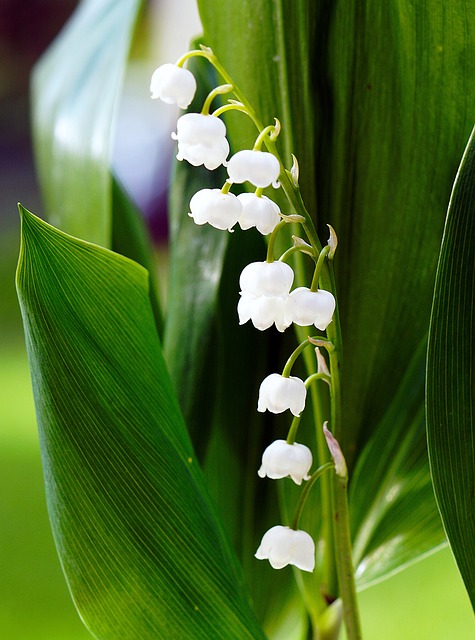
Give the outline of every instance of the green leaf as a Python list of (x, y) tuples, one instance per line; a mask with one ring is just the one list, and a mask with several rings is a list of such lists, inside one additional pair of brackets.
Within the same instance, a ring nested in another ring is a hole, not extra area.
[(423, 340), (415, 353), (398, 390), (375, 432), (361, 453), (352, 479), (350, 496), (351, 516), (351, 527), (354, 543), (353, 547), (357, 584), (361, 588), (445, 543), (445, 538), (434, 497), (428, 466), (423, 402), (425, 382), (425, 364), (426, 340)]
[(111, 246), (111, 228), (112, 184), (109, 162), (113, 137), (116, 107), (135, 23), (141, 4), (141, 0), (83, 0), (65, 28), (37, 65), (34, 71), (32, 93), (34, 146), (39, 179), (45, 206), (50, 222), (67, 232), (104, 246)]
[(22, 209), (22, 248), (16, 281), (23, 315), (38, 420), (49, 513), (60, 559), (79, 613), (92, 634), (99, 639), (127, 638), (140, 640), (175, 637), (252, 639), (264, 637), (251, 610), (237, 564), (211, 502), (185, 428), (164, 363), (148, 295), (147, 271), (127, 258), (66, 235)]
[(475, 132), (471, 137), (462, 161), (452, 193), (439, 260), (430, 328), (427, 364), (427, 428), (431, 470), (436, 498), (449, 541), (473, 606), (475, 606), (475, 519), (473, 507), (475, 467), (475, 388), (474, 384), (475, 366), (474, 317), (475, 312)]

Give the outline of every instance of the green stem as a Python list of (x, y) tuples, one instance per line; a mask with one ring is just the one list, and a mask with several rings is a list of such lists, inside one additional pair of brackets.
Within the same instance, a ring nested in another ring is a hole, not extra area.
[(330, 249), (329, 245), (326, 245), (321, 251), (317, 260), (310, 289), (312, 291), (317, 291), (318, 289), (320, 274), (322, 270), (325, 259), (329, 253)]
[(294, 444), (299, 425), (300, 424), (301, 416), (295, 416), (292, 421), (287, 437), (286, 442), (289, 444)]
[(268, 241), (266, 261), (269, 262), (274, 262), (274, 249), (277, 236), (281, 229), (286, 226), (287, 222), (284, 220), (278, 223), (270, 235)]
[(283, 378), (289, 378), (290, 374), (292, 368), (299, 355), (303, 352), (303, 350), (311, 344), (308, 339), (306, 339), (300, 343), (288, 359), (284, 367), (282, 374)]
[(232, 84), (224, 84), (226, 85), (221, 85), (212, 90), (208, 95), (203, 105), (201, 112), (202, 115), (209, 115), (209, 111), (211, 104), (215, 97), (222, 94), (227, 93), (233, 90)]
[(352, 559), (352, 550), (349, 520), (348, 500), (347, 491), (348, 478), (335, 474), (333, 486), (334, 490), (333, 495), (335, 511), (334, 515), (335, 523), (334, 530), (337, 567), (341, 597), (343, 604), (343, 617), (347, 632), (348, 640), (361, 640), (362, 636), (356, 592)]
[(306, 501), (310, 491), (313, 486), (318, 478), (326, 471), (334, 467), (334, 462), (328, 462), (321, 466), (315, 471), (307, 482), (300, 496), (297, 506), (295, 510), (294, 517), (291, 526), (292, 529), (297, 530), (301, 514)]

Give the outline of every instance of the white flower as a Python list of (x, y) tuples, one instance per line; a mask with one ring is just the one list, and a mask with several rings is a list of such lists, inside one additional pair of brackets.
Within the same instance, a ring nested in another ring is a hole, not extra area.
[(299, 416), (305, 407), (306, 397), (307, 391), (304, 382), (299, 378), (293, 376), (285, 377), (277, 373), (273, 373), (266, 377), (260, 385), (258, 403), (258, 411), (263, 412), (267, 410), (275, 414), (282, 413), (289, 408), (294, 416)]
[(267, 262), (253, 262), (246, 266), (241, 273), (239, 282), (241, 289), (241, 293), (254, 297), (265, 296), (288, 296), (294, 277), (293, 269), (288, 264), (279, 261)]
[(228, 193), (224, 193), (219, 189), (202, 189), (195, 194), (191, 199), (189, 216), (193, 218), (196, 224), (201, 225), (207, 223), (216, 228), (222, 230), (230, 230), (236, 223), (242, 211), (242, 205), (234, 194)]
[(271, 565), (275, 569), (280, 569), (290, 564), (304, 571), (313, 572), (315, 565), (315, 545), (311, 536), (307, 533), (301, 530), (295, 530), (285, 526), (277, 525), (268, 530), (263, 537), (260, 545), (254, 556), (258, 559), (268, 559)]
[(243, 324), (250, 320), (257, 329), (264, 330), (274, 324), (279, 331), (283, 331), (291, 324), (285, 322), (285, 303), (292, 285), (294, 275), (290, 266), (282, 262), (255, 262), (246, 266), (240, 276), (241, 297), (238, 304), (239, 323)]
[(243, 211), (238, 221), (241, 229), (246, 230), (252, 227), (256, 227), (261, 234), (266, 235), (272, 232), (275, 227), (280, 221), (280, 209), (277, 204), (265, 196), (258, 196), (253, 193), (244, 193), (237, 196), (243, 206)]
[(178, 141), (178, 160), (186, 160), (194, 166), (199, 166), (204, 164), (207, 169), (213, 170), (224, 163), (229, 152), (229, 145), (226, 137), (226, 128), (224, 122), (216, 116), (193, 113), (186, 113), (177, 120), (177, 132), (170, 134), (172, 138)]
[(297, 443), (290, 444), (283, 440), (276, 440), (265, 449), (262, 458), (262, 464), (257, 474), (262, 478), (267, 477), (274, 479), (278, 479), (290, 476), (296, 484), (301, 485), (302, 481), (311, 479), (308, 473), (312, 465), (312, 454), (309, 448), (304, 445)]
[(157, 68), (154, 72), (151, 79), (150, 89), (153, 99), (158, 98), (164, 102), (170, 104), (176, 104), (183, 109), (187, 108), (193, 99), (197, 87), (195, 78), (191, 72), (184, 68), (176, 66), (175, 64), (167, 63)]
[(229, 161), (227, 169), (230, 180), (234, 183), (241, 183), (248, 181), (257, 187), (264, 188), (277, 181), (280, 171), (280, 163), (273, 154), (266, 152), (251, 150), (243, 150), (236, 153)]
[(286, 303), (285, 317), (289, 324), (292, 322), (300, 326), (307, 326), (313, 324), (320, 330), (325, 330), (330, 323), (335, 309), (335, 297), (329, 292), (324, 290), (312, 291), (306, 287), (299, 287), (290, 293)]

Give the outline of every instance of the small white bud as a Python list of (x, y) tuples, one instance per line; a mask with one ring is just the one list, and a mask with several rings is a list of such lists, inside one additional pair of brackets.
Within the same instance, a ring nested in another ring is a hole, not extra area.
[(286, 263), (279, 261), (267, 262), (253, 262), (246, 266), (241, 273), (239, 282), (241, 290), (241, 294), (245, 294), (252, 297), (267, 296), (288, 296), (294, 277), (294, 273), (291, 267)]

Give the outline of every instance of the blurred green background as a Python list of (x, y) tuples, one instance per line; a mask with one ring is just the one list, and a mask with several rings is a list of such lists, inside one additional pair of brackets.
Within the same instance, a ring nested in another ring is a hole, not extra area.
[[(44, 496), (41, 466), (31, 389), (19, 311), (14, 288), (14, 276), (19, 244), (19, 223), (16, 208), (17, 200), (41, 215), (42, 209), (34, 176), (28, 120), (28, 78), (33, 63), (58, 31), (76, 4), (73, 0), (31, 1), (23, 5), (15, 0), (1, 0), (0, 8), (0, 394), (0, 638), (12, 640), (83, 640), (91, 637), (82, 625), (75, 611), (60, 569), (49, 527)], [(475, 638), (475, 619), (449, 550), (444, 549), (360, 594), (365, 640), (444, 640), (448, 639), (469, 640)]]

